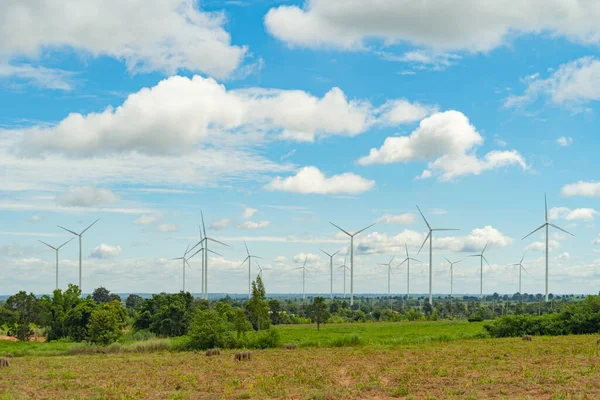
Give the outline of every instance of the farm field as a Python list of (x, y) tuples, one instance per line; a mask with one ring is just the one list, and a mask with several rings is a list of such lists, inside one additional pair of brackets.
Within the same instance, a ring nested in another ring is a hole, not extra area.
[(458, 340), (387, 346), (368, 345), (352, 347), (328, 348), (303, 347), (297, 350), (269, 350), (253, 351), (253, 361), (235, 363), (232, 351), (225, 351), (219, 356), (207, 358), (201, 353), (168, 353), (115, 354), (43, 357), (30, 356), (14, 358), (11, 367), (3, 370), (0, 376), (0, 399), (46, 398), (171, 399), (253, 399), (276, 398), (303, 399), (363, 398), (378, 399), (398, 398), (516, 398), (589, 399), (600, 398), (600, 361), (596, 335), (534, 337), (530, 343), (519, 338)]

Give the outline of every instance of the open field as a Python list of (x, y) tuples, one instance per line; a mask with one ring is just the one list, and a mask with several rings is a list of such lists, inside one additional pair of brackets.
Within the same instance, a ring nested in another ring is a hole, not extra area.
[(111, 398), (206, 399), (267, 398), (313, 399), (342, 398), (361, 398), (382, 399), (399, 397), (414, 398), (518, 398), (587, 399), (600, 398), (600, 360), (596, 342), (597, 336), (535, 337), (531, 343), (518, 338), (461, 340), (385, 347), (373, 346), (287, 350), (272, 350), (254, 351), (254, 360), (247, 362), (235, 362), (231, 351), (224, 351), (221, 356), (208, 358), (198, 353), (111, 354), (103, 355), (39, 357), (20, 357), (13, 360), (13, 365), (0, 373), (0, 399), (48, 398)]

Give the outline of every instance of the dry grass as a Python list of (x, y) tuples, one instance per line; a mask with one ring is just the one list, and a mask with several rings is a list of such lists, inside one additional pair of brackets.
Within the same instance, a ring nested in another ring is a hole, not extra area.
[(273, 398), (290, 399), (349, 399), (356, 398), (385, 399), (398, 397), (419, 399), (462, 398), (472, 399), (495, 398), (600, 399), (600, 359), (597, 355), (596, 336), (566, 336), (561, 337), (540, 337), (530, 343), (520, 338), (465, 340), (393, 347), (302, 348), (292, 352), (283, 349), (255, 351), (252, 360), (243, 363), (235, 362), (232, 352), (224, 351), (225, 356), (214, 358), (197, 353), (110, 354), (46, 357), (24, 357), (16, 359), (0, 376), (0, 399), (38, 398), (106, 398), (203, 399)]

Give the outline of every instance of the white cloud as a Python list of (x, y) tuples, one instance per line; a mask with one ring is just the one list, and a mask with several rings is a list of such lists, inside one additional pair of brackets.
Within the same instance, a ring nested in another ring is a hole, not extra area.
[(250, 229), (252, 230), (257, 229), (261, 229), (266, 228), (270, 226), (270, 222), (265, 220), (262, 221), (245, 221), (241, 224), (240, 224), (236, 226), (240, 229)]
[(113, 245), (101, 244), (94, 248), (90, 254), (90, 258), (97, 258), (101, 259), (112, 258), (116, 257), (120, 255), (122, 250), (119, 245)]
[(593, 244), (596, 245), (600, 245), (600, 235), (597, 235), (599, 236), (595, 238), (597, 239), (594, 239)]
[[(460, 56), (446, 52), (418, 50), (412, 50), (414, 51), (409, 51), (400, 56), (382, 51), (376, 52), (381, 58), (388, 61), (401, 62), (411, 64), (415, 70), (426, 70), (441, 71), (449, 67), (461, 58)], [(416, 73), (413, 71), (406, 71), (401, 74), (406, 74), (409, 72)]]
[(253, 208), (245, 207), (244, 206), (243, 217), (246, 219), (250, 218), (255, 215), (255, 214), (258, 210)]
[(568, 197), (575, 196), (596, 197), (600, 197), (600, 182), (593, 181), (589, 182), (580, 181), (572, 184), (565, 185), (561, 190), (561, 194)]
[(558, 256), (559, 261), (560, 260), (565, 261), (570, 259), (570, 254), (567, 252), (565, 252)]
[(375, 184), (374, 181), (365, 179), (353, 173), (344, 173), (327, 177), (317, 168), (313, 166), (307, 166), (299, 170), (296, 175), (284, 178), (277, 177), (270, 182), (265, 188), (269, 190), (291, 192), (306, 194), (359, 194), (372, 189)]
[(2, 6), (3, 10), (0, 16), (0, 55), (36, 57), (49, 50), (67, 48), (97, 56), (105, 55), (124, 61), (131, 72), (159, 70), (171, 74), (180, 69), (203, 72), (218, 77), (226, 77), (236, 69), (246, 54), (246, 47), (231, 46), (230, 36), (222, 27), (227, 23), (224, 14), (217, 12), (209, 13), (201, 11), (195, 0), (159, 0), (133, 1), (105, 0), (100, 8), (93, 0), (76, 1), (70, 0), (58, 4), (51, 0), (39, 0), (32, 2), (24, 2), (17, 0), (5, 0)]
[(557, 139), (557, 142), (561, 147), (565, 147), (570, 146), (573, 142), (573, 141), (572, 137), (566, 137), (564, 136)]
[(590, 208), (585, 208), (571, 209), (564, 207), (554, 207), (549, 210), (549, 218), (553, 220), (562, 219), (569, 221), (593, 221), (596, 216), (600, 214), (597, 210)]
[(174, 232), (178, 231), (178, 228), (176, 224), (162, 224), (158, 226), (157, 231), (160, 232), (167, 233)]
[[(545, 242), (537, 241), (530, 244), (525, 247), (525, 251), (545, 252), (546, 247)], [(553, 251), (560, 248), (561, 247), (559, 242), (555, 240), (549, 240), (549, 251)]]
[(548, 96), (552, 102), (557, 105), (564, 105), (575, 109), (580, 110), (582, 104), (592, 101), (596, 101), (600, 100), (600, 61), (592, 57), (584, 57), (562, 65), (547, 78), (542, 80), (537, 73), (527, 77), (523, 80), (527, 87), (522, 95), (514, 95), (507, 98), (504, 105), (507, 107), (520, 107), (528, 104), (538, 99), (541, 95)]
[(387, 224), (414, 224), (416, 221), (416, 215), (412, 213), (406, 213), (398, 215), (386, 214), (379, 218), (377, 222), (383, 222)]
[(394, 125), (403, 124), (414, 122), (422, 119), (436, 111), (437, 111), (437, 108), (416, 103), (412, 103), (404, 99), (389, 100), (377, 110), (380, 115), (380, 122), (384, 124)]
[(415, 177), (416, 180), (422, 180), (430, 178), (434, 175), (432, 173), (430, 170), (424, 169), (421, 174)]
[(215, 220), (210, 223), (210, 229), (217, 230), (223, 230), (229, 227), (230, 220), (226, 218), (222, 218), (224, 219)]
[(318, 263), (320, 260), (320, 256), (316, 254), (310, 253), (300, 253), (298, 254), (293, 256), (292, 261), (295, 263), (299, 264), (303, 264), (306, 259), (307, 265), (307, 266)]
[(287, 263), (288, 260), (287, 257), (283, 256), (278, 256), (273, 260), (277, 263), (278, 263), (282, 264)]
[(134, 222), (134, 224), (139, 225), (148, 225), (158, 221), (162, 219), (163, 215), (160, 213), (153, 213), (155, 214), (151, 214), (143, 215), (137, 218)]
[(292, 46), (313, 47), (332, 47), (349, 50), (365, 48), (367, 39), (378, 38), (387, 44), (399, 42), (409, 42), (415, 45), (441, 50), (462, 50), (470, 52), (486, 52), (506, 43), (509, 37), (517, 35), (548, 33), (553, 36), (560, 36), (579, 43), (594, 44), (600, 42), (600, 29), (596, 21), (600, 18), (600, 10), (594, 2), (580, 1), (565, 2), (560, 0), (521, 0), (516, 7), (512, 0), (500, 0), (489, 2), (474, 0), (454, 0), (439, 2), (416, 2), (408, 0), (374, 1), (344, 0), (310, 0), (303, 7), (282, 5), (271, 9), (265, 17), (265, 27), (270, 34)]
[(58, 205), (70, 207), (90, 207), (99, 205), (112, 204), (119, 201), (119, 196), (115, 195), (110, 189), (103, 188), (99, 188), (92, 186), (85, 186), (83, 187), (71, 187), (67, 192), (57, 196), (56, 199)]
[(359, 159), (358, 163), (362, 165), (431, 160), (428, 165), (428, 171), (440, 173), (442, 180), (450, 180), (460, 176), (472, 174), (477, 175), (485, 171), (511, 165), (517, 165), (527, 170), (525, 159), (515, 150), (509, 151), (491, 151), (479, 159), (475, 153), (475, 149), (483, 143), (483, 138), (470, 123), (467, 117), (460, 112), (452, 110), (433, 114), (420, 122), (419, 127), (408, 136), (394, 137), (387, 137), (380, 149), (371, 149), (369, 155)]
[(11, 79), (12, 82), (18, 82), (23, 81), (42, 88), (48, 89), (69, 91), (73, 89), (73, 73), (64, 70), (47, 68), (39, 66), (33, 66), (28, 64), (14, 65), (6, 62), (2, 63), (0, 60), (0, 79)]
[(32, 222), (39, 222), (44, 218), (41, 215), (35, 214), (28, 219)]

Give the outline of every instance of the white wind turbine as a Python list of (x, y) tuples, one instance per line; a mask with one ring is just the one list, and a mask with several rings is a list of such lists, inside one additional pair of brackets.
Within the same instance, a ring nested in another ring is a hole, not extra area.
[(247, 256), (244, 260), (240, 265), (241, 267), (247, 260), (248, 262), (248, 280), (249, 290), (248, 297), (250, 300), (251, 296), (251, 262), (252, 258), (261, 259), (263, 258), (253, 255), (251, 255), (248, 249), (248, 247), (245, 241), (244, 240), (245, 249), (246, 247)]
[(548, 281), (549, 265), (548, 267), (549, 259), (549, 228), (550, 226), (570, 235), (574, 237), (575, 235), (553, 224), (548, 222), (548, 212), (546, 194), (545, 195), (545, 223), (526, 236), (521, 240), (523, 240), (543, 228), (545, 228), (545, 288), (546, 294), (545, 299), (548, 303), (548, 293), (549, 295)]
[(72, 238), (68, 240), (68, 241), (57, 247), (54, 247), (47, 243), (43, 241), (39, 240), (40, 242), (54, 250), (55, 250), (56, 256), (56, 289), (59, 289), (58, 278), (59, 255), (59, 250), (64, 246), (74, 239), (75, 238)]
[(352, 234), (344, 230), (331, 222), (329, 223), (334, 226), (344, 233), (350, 237), (350, 264), (351, 262), (350, 269), (350, 305), (353, 306), (353, 253), (354, 255), (353, 246), (354, 235), (355, 236), (369, 228), (375, 225), (375, 223), (372, 224)]
[(333, 300), (333, 257), (341, 250), (339, 250), (332, 254), (330, 254), (321, 249), (320, 250), (330, 258), (330, 299)]
[[(201, 245), (201, 247), (194, 255), (204, 250), (202, 261), (202, 274), (203, 278), (202, 280), (203, 286), (202, 291), (204, 299), (208, 299), (208, 252), (215, 254), (222, 257), (220, 254), (208, 249), (208, 242), (211, 241), (225, 246), (230, 248), (230, 246), (206, 235), (205, 225), (202, 210), (201, 212), (202, 226), (202, 230), (200, 233), (200, 241), (194, 246), (190, 250), (194, 249), (196, 246)], [(205, 236), (201, 235), (203, 230), (204, 235)]]
[(513, 264), (508, 264), (511, 266), (518, 266), (519, 268), (519, 294), (523, 293), (522, 292), (521, 289), (522, 275), (522, 271), (524, 271), (528, 274), (522, 263), (526, 254), (527, 253), (524, 253), (522, 258), (519, 263)]
[(79, 238), (79, 288), (82, 294), (83, 294), (82, 283), (82, 237), (84, 233), (96, 223), (100, 220), (98, 219), (95, 221), (82, 231), (79, 233), (70, 230), (59, 225), (56, 225), (60, 228), (64, 230), (73, 234)]
[(444, 257), (450, 265), (450, 276), (451, 280), (450, 284), (451, 288), (450, 293), (450, 302), (452, 305), (453, 291), (453, 268), (454, 264), (456, 264), (462, 262), (464, 259), (458, 261), (452, 262), (448, 259), (449, 258)]
[(391, 271), (392, 269), (391, 264), (393, 261), (395, 257), (395, 255), (394, 255), (387, 264), (377, 264), (380, 266), (387, 266), (388, 278), (388, 296), (390, 305), (390, 309), (392, 309), (392, 303), (390, 287), (391, 275)]
[(483, 298), (483, 260), (484, 262), (484, 259), (488, 266), (492, 267), (491, 266), (486, 258), (485, 259), (484, 253), (488, 246), (489, 242), (485, 242), (487, 243), (480, 254), (471, 255), (467, 257), (480, 257), (480, 297)]
[(348, 253), (346, 252), (343, 265), (338, 267), (338, 269), (341, 268), (343, 268), (344, 276), (344, 286), (343, 293), (344, 293), (343, 297), (345, 300), (346, 296), (346, 270), (349, 270), (349, 268), (346, 264), (347, 259), (347, 255)]
[(294, 268), (297, 269), (302, 269), (303, 271), (302, 279), (303, 285), (303, 300), (305, 300), (305, 273), (307, 272), (311, 273), (305, 267), (307, 262), (308, 256), (306, 256), (302, 267)]
[(269, 270), (269, 268), (262, 268), (260, 264), (257, 261), (256, 264), (257, 265), (259, 269), (259, 274), (257, 275), (261, 277), (262, 280), (263, 275), (263, 271), (265, 270)]
[(186, 269), (186, 264), (191, 270), (191, 267), (188, 261), (190, 259), (197, 253), (189, 257), (185, 257), (189, 254), (190, 250), (189, 248), (190, 246), (189, 242), (188, 245), (182, 257), (180, 257), (169, 259), (172, 260), (182, 260), (182, 264), (183, 270), (182, 268), (183, 278), (183, 286), (182, 290), (185, 294)]
[(432, 285), (432, 270), (433, 260), (432, 256), (433, 246), (433, 231), (455, 231), (460, 229), (433, 228), (431, 227), (418, 206), (417, 207), (429, 230), (429, 231), (418, 253), (418, 255), (429, 238), (430, 249), (429, 254), (429, 297), (429, 303), (433, 306)]
[(402, 266), (406, 261), (407, 265), (407, 297), (411, 296), (410, 295), (410, 260), (415, 261), (420, 263), (422, 262), (418, 260), (411, 257), (410, 257), (406, 243), (405, 244), (406, 253), (406, 257), (398, 266), (398, 267)]

